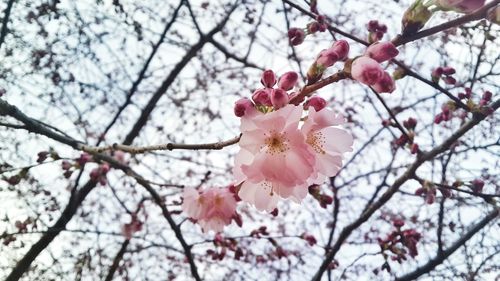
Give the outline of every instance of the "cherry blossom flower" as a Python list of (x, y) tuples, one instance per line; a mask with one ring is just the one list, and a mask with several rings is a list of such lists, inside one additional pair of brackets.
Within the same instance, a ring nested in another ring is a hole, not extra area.
[[(273, 182), (277, 182), (289, 186), (293, 186), (303, 184), (312, 173), (312, 169), (311, 165), (314, 161), (314, 157), (308, 150), (303, 137), (298, 127), (302, 113), (302, 107), (291, 105), (287, 105), (281, 109), (265, 114), (258, 115), (250, 119), (242, 120), (241, 126), (242, 132), (242, 136), (239, 142), (241, 148), (251, 153), (254, 158), (251, 164), (242, 164), (236, 161), (235, 166), (241, 166), (241, 170), (248, 180), (254, 183), (258, 183), (265, 180)], [(237, 160), (241, 158), (236, 157)]]
[(234, 194), (227, 188), (211, 188), (200, 192), (192, 188), (186, 188), (184, 191), (182, 209), (188, 216), (197, 221), (204, 231), (212, 230), (216, 232), (222, 231), (225, 225), (229, 225), (236, 215), (236, 200)]
[(315, 155), (315, 160), (314, 171), (318, 174), (312, 178), (317, 180), (309, 183), (321, 184), (324, 180), (323, 176), (330, 177), (335, 176), (342, 165), (342, 154), (346, 152), (352, 151), (353, 137), (346, 131), (342, 129), (334, 127), (345, 123), (345, 119), (340, 115), (335, 115), (330, 109), (325, 108), (317, 112), (314, 107), (310, 107), (308, 116), (301, 129), (305, 137), (308, 147)]

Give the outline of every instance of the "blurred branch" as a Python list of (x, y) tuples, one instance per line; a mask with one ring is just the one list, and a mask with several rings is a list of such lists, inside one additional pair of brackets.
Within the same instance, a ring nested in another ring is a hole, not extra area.
[[(5, 281), (11, 281), (18, 280), (28, 269), (34, 260), (65, 227), (85, 198), (95, 186), (96, 182), (89, 180), (81, 190), (72, 194), (68, 204), (58, 220), (40, 240), (32, 246), (30, 250), (18, 263), (9, 276)], [(109, 156), (104, 154), (95, 153), (93, 156), (98, 161), (106, 161), (113, 167), (121, 170), (126, 174), (131, 176), (151, 194), (155, 203), (162, 209), (162, 213), (174, 232), (184, 251), (191, 268), (191, 272), (196, 281), (201, 281), (189, 246), (184, 239), (181, 232), (164, 203), (163, 199), (160, 196), (151, 186), (148, 181), (134, 171), (128, 166), (121, 163)], [(40, 123), (24, 114), (15, 107), (0, 99), (0, 116), (7, 115), (12, 117), (24, 123), (28, 131), (46, 136), (52, 139), (72, 147), (78, 150), (84, 150), (85, 144), (81, 142), (54, 132)]]
[(12, 7), (15, 0), (9, 0), (7, 3), (7, 5), (4, 11), (4, 14), (2, 22), (2, 26), (0, 32), (0, 50), (8, 31), (8, 24), (11, 12)]
[[(475, 113), (470, 121), (462, 125), (459, 129), (440, 144), (430, 151), (419, 154), (415, 162), (408, 168), (404, 174), (399, 177), (385, 193), (381, 196), (379, 200), (374, 203), (353, 222), (345, 227), (340, 233), (330, 252), (328, 252), (324, 260), (317, 271), (312, 280), (320, 281), (323, 274), (326, 270), (343, 244), (355, 229), (356, 229), (364, 223), (379, 209), (388, 202), (404, 183), (413, 178), (417, 169), (425, 162), (432, 159), (436, 156), (445, 151), (462, 136), (487, 117), (487, 115)], [(500, 99), (491, 104), (491, 106), (494, 111), (500, 107)]]
[(397, 281), (406, 281), (415, 280), (419, 277), (429, 272), (439, 265), (470, 239), (478, 232), (482, 229), (489, 223), (497, 218), (500, 212), (500, 208), (496, 208), (475, 225), (467, 232), (461, 235), (461, 238), (454, 242), (450, 247), (439, 254), (435, 257), (431, 259), (424, 265), (418, 268), (414, 271), (407, 274), (401, 277), (396, 278)]
[(35, 259), (52, 241), (66, 226), (75, 214), (78, 208), (87, 196), (93, 189), (96, 185), (97, 182), (89, 181), (77, 192), (72, 194), (67, 205), (54, 225), (49, 228), (36, 243), (32, 245), (30, 249), (16, 265), (12, 270), (5, 280), (6, 281), (12, 281), (19, 280), (23, 274), (27, 271)]
[(105, 281), (109, 281), (113, 280), (113, 276), (117, 269), (119, 265), (119, 264), (123, 257), (130, 242), (129, 238), (128, 240), (127, 238), (122, 244), (120, 249), (119, 251), (116, 255), (105, 279)]
[(218, 24), (206, 35), (202, 35), (197, 43), (191, 47), (191, 48), (184, 56), (181, 60), (172, 70), (166, 79), (164, 80), (162, 84), (150, 99), (147, 104), (142, 110), (140, 116), (129, 133), (127, 135), (123, 143), (125, 145), (130, 145), (135, 138), (137, 137), (140, 131), (146, 124), (151, 114), (159, 100), (166, 92), (183, 69), (196, 55), (202, 48), (214, 35), (222, 30), (228, 21), (231, 15), (239, 5), (237, 1), (227, 13), (223, 20)]
[[(178, 13), (183, 4), (184, 0), (181, 0), (178, 5), (174, 12), (170, 21), (166, 25), (159, 39), (153, 48), (149, 56), (143, 66), (137, 78), (134, 82), (126, 97), (125, 102), (119, 107), (112, 120), (105, 129), (101, 135), (105, 136), (111, 128), (116, 122), (123, 111), (131, 102), (132, 97), (136, 92), (139, 85), (143, 80), (145, 78), (145, 74), (158, 50), (161, 44), (162, 44), (167, 33), (175, 22), (177, 18)], [(104, 138), (100, 138), (96, 145), (99, 145)]]

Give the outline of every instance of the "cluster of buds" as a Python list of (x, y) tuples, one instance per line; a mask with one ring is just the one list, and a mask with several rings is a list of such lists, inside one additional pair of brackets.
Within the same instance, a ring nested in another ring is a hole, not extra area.
[(322, 208), (325, 208), (333, 203), (333, 199), (332, 197), (321, 192), (319, 185), (310, 185), (308, 189), (309, 194), (312, 195), (313, 198), (318, 201), (318, 202)]
[[(401, 230), (405, 223), (402, 219), (393, 219), (393, 226), (396, 228), (384, 239), (378, 238), (378, 243), (381, 248), (381, 252), (386, 262), (382, 265), (381, 270), (391, 271), (390, 265), (387, 260), (390, 254), (390, 260), (396, 261), (401, 264), (403, 261), (407, 260), (407, 255), (414, 258), (418, 255), (417, 244), (421, 238), (421, 234), (414, 229)], [(374, 270), (375, 273), (378, 273), (378, 270)]]
[(452, 104), (448, 103), (444, 104), (443, 104), (441, 108), (441, 112), (436, 115), (434, 119), (434, 123), (437, 124), (439, 124), (444, 121), (448, 121), (452, 119), (453, 115), (453, 111), (454, 112), (456, 108)]
[(133, 213), (131, 216), (131, 221), (128, 223), (123, 225), (122, 229), (122, 233), (125, 237), (126, 239), (130, 240), (132, 237), (134, 233), (141, 231), (143, 226), (143, 222), (139, 220), (136, 213)]
[(98, 166), (99, 167), (92, 169), (89, 175), (92, 181), (100, 183), (103, 187), (104, 186), (107, 184), (107, 180), (106, 176), (110, 169), (110, 168), (109, 164), (105, 163), (103, 163)]
[(304, 30), (300, 28), (290, 28), (288, 31), (288, 37), (291, 44), (292, 45), (294, 46), (302, 44), (304, 41), (306, 34)]
[(262, 236), (268, 236), (269, 234), (269, 233), (266, 226), (262, 226), (258, 228), (251, 231), (250, 236), (253, 237), (260, 238)]
[(346, 60), (348, 56), (349, 50), (349, 45), (347, 41), (343, 40), (340, 40), (335, 42), (330, 48), (322, 50), (317, 57), (314, 63), (312, 64), (307, 73), (308, 84), (312, 84), (320, 80), (325, 70), (329, 67), (333, 66), (337, 62)]
[(3, 177), (2, 179), (4, 180), (11, 185), (15, 186), (16, 185), (20, 183), (22, 179), (28, 179), (29, 173), (29, 168), (23, 168), (16, 174), (9, 177)]
[(455, 69), (451, 67), (438, 67), (432, 71), (431, 76), (433, 82), (437, 83), (442, 79), (446, 84), (451, 85), (455, 85), (457, 81), (456, 80), (452, 75), (456, 73)]
[(306, 29), (294, 27), (289, 29), (287, 34), (289, 41), (291, 45), (295, 46), (299, 45), (303, 43), (307, 35), (316, 33), (317, 32), (325, 32), (328, 27), (325, 16), (321, 15), (317, 15), (315, 21), (308, 23)]
[(491, 101), (492, 97), (492, 93), (489, 91), (485, 91), (482, 96), (479, 102), (480, 107), (481, 106), (485, 106), (488, 105)]
[(381, 24), (376, 20), (370, 20), (367, 25), (367, 28), (369, 32), (368, 38), (368, 42), (372, 43), (381, 40), (386, 32), (387, 32), (387, 27), (385, 24)]
[(309, 34), (313, 34), (319, 31), (320, 32), (324, 32), (326, 31), (328, 26), (325, 20), (325, 16), (321, 15), (316, 16), (316, 20), (312, 22), (307, 25), (307, 30)]
[(485, 184), (483, 180), (479, 179), (476, 179), (470, 182), (470, 187), (473, 192), (477, 193), (481, 193)]
[(84, 166), (86, 163), (92, 160), (92, 156), (89, 154), (85, 152), (80, 155), (80, 156), (76, 161), (80, 167)]
[(428, 181), (424, 181), (423, 185), (414, 192), (418, 196), (424, 197), (427, 204), (432, 204), (435, 202), (436, 196), (436, 189), (439, 189), (440, 193), (446, 198), (450, 198), (452, 195), (449, 189), (441, 187), (437, 188), (436, 187), (433, 183)]
[(300, 234), (300, 238), (304, 239), (310, 246), (314, 246), (317, 242), (316, 237), (315, 239), (314, 235), (304, 232), (301, 236)]
[[(249, 98), (242, 98), (235, 103), (234, 112), (237, 117), (241, 117), (247, 114), (251, 114), (257, 110), (263, 112), (267, 112), (273, 108), (276, 110), (283, 107), (288, 104), (290, 99), (294, 98), (294, 93), (289, 94), (286, 92), (293, 89), (298, 80), (298, 74), (292, 71), (284, 74), (277, 80), (275, 73), (271, 70), (265, 70), (261, 77), (261, 83), (265, 88), (256, 90), (252, 96), (253, 103)], [(277, 83), (278, 88), (274, 88)]]
[(408, 137), (405, 135), (401, 135), (395, 142), (396, 145), (402, 146), (406, 144), (408, 141), (411, 154), (415, 154), (419, 151), (419, 147), (417, 143), (414, 142), (415, 133), (415, 129), (417, 124), (417, 120), (411, 117), (404, 121), (403, 122), (403, 127), (407, 129), (408, 131)]
[(15, 225), (16, 229), (17, 227), (18, 233), (27, 233), (28, 231), (28, 226), (32, 224), (33, 224), (33, 227), (35, 227), (34, 220), (33, 218), (29, 217), (23, 221), (16, 220)]
[(207, 255), (211, 256), (212, 260), (223, 260), (226, 255), (228, 250), (234, 253), (234, 259), (239, 260), (244, 255), (243, 250), (238, 246), (238, 242), (232, 238), (228, 238), (224, 237), (221, 233), (217, 233), (214, 238), (213, 243), (216, 248), (215, 250), (211, 249), (206, 250)]
[(363, 56), (355, 58), (352, 63), (350, 69), (351, 77), (356, 80), (366, 85), (370, 86), (378, 93), (392, 93), (395, 89), (395, 82), (391, 75), (382, 68), (380, 64), (397, 56), (399, 52), (393, 43), (389, 42), (376, 42), (369, 46), (366, 50)]

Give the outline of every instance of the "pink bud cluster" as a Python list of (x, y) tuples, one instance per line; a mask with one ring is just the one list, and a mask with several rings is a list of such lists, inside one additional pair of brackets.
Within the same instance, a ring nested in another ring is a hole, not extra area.
[(309, 193), (310, 194), (311, 194), (315, 200), (317, 200), (322, 208), (325, 208), (333, 203), (333, 199), (331, 196), (321, 193), (320, 187), (317, 185), (312, 185), (308, 187)]
[(483, 180), (479, 179), (474, 179), (476, 180), (471, 181), (470, 186), (473, 192), (477, 193), (481, 193), (485, 184)]
[(377, 20), (370, 20), (367, 25), (367, 28), (369, 32), (368, 39), (370, 43), (376, 42), (382, 39), (384, 35), (387, 31), (387, 26), (384, 24), (379, 23)]
[(306, 29), (298, 28), (294, 27), (289, 29), (287, 34), (291, 45), (295, 46), (304, 43), (305, 37), (309, 34), (313, 34), (317, 32), (325, 32), (328, 27), (325, 16), (321, 15), (317, 15), (315, 21), (308, 23)]
[[(252, 100), (245, 98), (239, 100), (235, 103), (234, 112), (237, 117), (241, 117), (245, 115), (254, 115), (256, 112), (256, 108), (272, 107), (276, 110), (286, 105), (293, 96), (293, 93), (289, 94), (286, 92), (293, 89), (298, 80), (298, 74), (292, 71), (284, 74), (277, 80), (275, 73), (271, 70), (265, 70), (261, 77), (261, 83), (266, 88), (258, 89), (252, 94)], [(273, 88), (277, 84), (278, 88)]]
[(327, 25), (325, 21), (325, 16), (321, 15), (316, 16), (316, 20), (312, 22), (307, 25), (307, 29), (309, 33), (309, 34), (313, 34), (319, 31), (320, 32), (324, 32), (326, 31), (328, 26)]
[(201, 226), (203, 231), (207, 231), (212, 230), (216, 232), (222, 231), (224, 226), (230, 224), (234, 219), (237, 224), (241, 226), (242, 223), (240, 215), (236, 211), (236, 205), (237, 199), (229, 187), (224, 188), (212, 188), (199, 191), (193, 188), (185, 188), (183, 195), (183, 199), (182, 208), (184, 212)]
[(363, 56), (354, 59), (351, 66), (351, 74), (352, 78), (362, 83), (370, 86), (378, 93), (392, 93), (395, 89), (395, 82), (391, 75), (382, 68), (380, 64), (397, 56), (399, 52), (392, 42), (376, 42), (369, 46), (366, 50)]
[[(385, 259), (386, 259), (390, 256), (391, 261), (396, 261), (401, 264), (403, 261), (407, 260), (407, 255), (414, 258), (418, 255), (417, 244), (421, 238), (421, 234), (414, 229), (409, 229), (403, 230), (402, 228), (405, 224), (404, 220), (400, 219), (394, 219), (393, 224), (395, 228), (385, 239), (378, 238), (378, 242)], [(389, 264), (387, 260), (380, 269), (389, 271), (390, 273), (391, 269)], [(378, 269), (373, 272), (377, 273)]]
[(304, 41), (306, 34), (303, 29), (297, 28), (290, 28), (288, 31), (288, 37), (291, 44), (292, 45), (294, 46), (302, 44)]
[(337, 62), (346, 60), (348, 56), (349, 50), (349, 45), (347, 41), (343, 40), (338, 40), (329, 48), (321, 51), (314, 62), (309, 69), (307, 75), (308, 83), (311, 84), (316, 82), (320, 80), (325, 70), (329, 67), (333, 66)]
[(436, 198), (436, 191), (438, 188), (443, 197), (449, 198), (453, 195), (452, 194), (449, 189), (443, 187), (435, 188), (437, 187), (433, 184), (427, 181), (425, 181), (423, 185), (415, 191), (415, 195), (424, 197), (426, 203), (430, 205), (434, 203)]
[(104, 164), (100, 164), (97, 168), (92, 169), (89, 175), (91, 180), (99, 183), (103, 186), (104, 186), (107, 184), (107, 180), (106, 176), (110, 169), (110, 167), (108, 163), (102, 163)]
[(445, 83), (451, 85), (455, 85), (457, 81), (456, 80), (452, 75), (456, 73), (455, 69), (451, 67), (439, 67), (435, 69), (434, 69), (431, 74), (432, 80), (433, 82), (438, 83), (440, 79), (443, 79)]
[(123, 226), (122, 229), (122, 233), (125, 237), (125, 238), (130, 240), (132, 237), (134, 233), (141, 231), (143, 226), (143, 222), (139, 220), (137, 214), (135, 214), (135, 213), (131, 215), (131, 221)]

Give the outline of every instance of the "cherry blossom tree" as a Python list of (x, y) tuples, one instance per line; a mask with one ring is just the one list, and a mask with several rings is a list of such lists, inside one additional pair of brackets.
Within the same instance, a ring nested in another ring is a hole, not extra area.
[(2, 11), (0, 31), (0, 243), (0, 278), (7, 280), (350, 280), (358, 279), (395, 280), (492, 280), (497, 277), (500, 246), (498, 237), (500, 133), (498, 129), (499, 42), (500, 0), (304, 1), (235, 0), (227, 1), (8, 0), (0, 5)]

